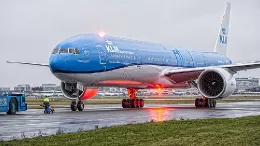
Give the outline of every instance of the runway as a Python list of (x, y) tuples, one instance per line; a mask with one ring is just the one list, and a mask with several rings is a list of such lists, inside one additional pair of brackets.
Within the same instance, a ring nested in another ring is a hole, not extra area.
[(145, 105), (145, 108), (141, 109), (122, 109), (120, 105), (85, 105), (85, 110), (82, 112), (73, 112), (68, 108), (55, 109), (57, 110), (54, 114), (43, 114), (43, 109), (29, 110), (25, 112), (20, 112), (15, 115), (7, 115), (4, 113), (0, 113), (0, 140), (19, 139), (24, 136), (27, 137), (32, 137), (42, 135), (48, 135), (55, 134), (58, 132), (76, 132), (79, 130), (91, 130), (98, 126), (99, 128), (106, 126), (130, 124), (143, 123), (152, 120), (156, 122), (175, 119), (177, 120), (182, 119), (192, 119), (215, 118), (231, 118), (254, 115), (260, 115), (260, 102), (238, 102), (234, 103), (218, 103), (216, 108), (209, 109), (205, 108), (195, 108), (193, 104), (168, 104), (164, 105), (150, 104)]

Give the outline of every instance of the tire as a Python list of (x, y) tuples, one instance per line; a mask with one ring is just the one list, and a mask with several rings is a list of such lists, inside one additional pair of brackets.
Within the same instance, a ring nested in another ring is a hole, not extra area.
[(81, 101), (79, 101), (77, 105), (77, 109), (80, 111), (83, 111), (84, 109), (84, 103)]
[(210, 108), (211, 106), (211, 100), (207, 98), (206, 97), (205, 103), (205, 107), (206, 107)]
[(126, 108), (131, 108), (131, 99), (127, 99), (127, 103)]
[(198, 104), (199, 102), (198, 107), (205, 107), (205, 104), (203, 98), (198, 98)]
[(216, 107), (216, 100), (213, 100), (213, 107)]
[(199, 107), (198, 102), (199, 99), (197, 97), (195, 100), (195, 107)]
[(144, 100), (142, 99), (140, 99), (140, 107), (143, 108), (144, 106)]
[(207, 107), (210, 108), (212, 107), (212, 100), (210, 99), (208, 99), (208, 103)]
[(127, 101), (128, 100), (124, 99), (122, 101), (122, 107), (125, 108), (126, 108), (126, 105)]
[(135, 99), (131, 99), (131, 108), (137, 108), (137, 100)]
[(136, 99), (137, 104), (137, 108), (139, 108), (141, 103), (140, 104), (140, 99)]
[(76, 101), (72, 101), (71, 103), (71, 107), (70, 105), (72, 111), (76, 111), (77, 109)]
[(17, 106), (17, 102), (15, 98), (12, 98), (9, 103), (9, 109), (7, 113), (8, 115), (12, 115), (16, 114), (18, 107)]

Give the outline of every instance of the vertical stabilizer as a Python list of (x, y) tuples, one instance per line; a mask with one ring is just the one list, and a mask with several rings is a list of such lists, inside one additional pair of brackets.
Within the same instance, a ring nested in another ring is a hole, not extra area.
[(226, 7), (222, 21), (220, 29), (218, 35), (214, 50), (214, 52), (217, 52), (221, 54), (226, 56), (227, 48), (228, 37), (229, 29), (230, 12), (231, 8), (231, 3), (229, 2), (227, 2)]

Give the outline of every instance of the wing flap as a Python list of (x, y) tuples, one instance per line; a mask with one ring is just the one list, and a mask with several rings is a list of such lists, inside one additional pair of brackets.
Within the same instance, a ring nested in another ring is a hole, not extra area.
[(244, 63), (227, 65), (215, 66), (206, 67), (194, 68), (189, 68), (173, 69), (169, 69), (164, 72), (164, 76), (168, 77), (172, 82), (177, 83), (194, 80), (198, 78), (201, 73), (205, 70), (211, 68), (223, 68), (228, 69), (236, 73), (236, 72), (246, 70), (260, 68), (260, 61), (255, 61), (257, 62)]
[(246, 63), (242, 63), (233, 65), (229, 65), (223, 66), (223, 67), (231, 70), (236, 72), (239, 71), (247, 70), (252, 69), (260, 68), (260, 62), (258, 61), (254, 61), (256, 62)]

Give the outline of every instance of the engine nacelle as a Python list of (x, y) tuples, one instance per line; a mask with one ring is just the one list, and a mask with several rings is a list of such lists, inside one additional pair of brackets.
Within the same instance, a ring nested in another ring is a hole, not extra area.
[(229, 96), (235, 91), (236, 87), (236, 82), (232, 72), (228, 70), (220, 68), (210, 68), (212, 69), (207, 69), (201, 73), (199, 77), (197, 82), (198, 88), (200, 92), (204, 97), (211, 98), (225, 98)]
[(98, 93), (98, 89), (96, 88), (84, 88), (84, 91), (78, 90), (77, 87), (77, 83), (67, 83), (61, 82), (61, 89), (65, 97), (71, 100), (78, 98), (81, 100), (85, 100), (89, 99), (93, 97)]

